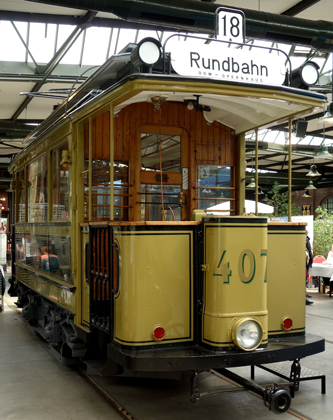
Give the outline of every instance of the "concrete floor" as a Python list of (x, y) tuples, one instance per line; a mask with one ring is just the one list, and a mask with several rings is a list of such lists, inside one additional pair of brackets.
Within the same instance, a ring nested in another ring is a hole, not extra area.
[[(46, 343), (27, 329), (23, 320), (10, 306), (16, 299), (5, 295), (4, 312), (0, 313), (0, 420), (98, 420), (124, 418), (101, 397), (86, 381), (70, 368), (59, 365), (48, 353)], [(93, 377), (137, 420), (214, 420), (238, 420), (242, 418), (249, 420), (276, 419), (276, 415), (270, 412), (259, 398), (247, 392), (220, 395), (203, 398), (198, 405), (193, 405), (189, 399), (189, 381), (158, 380), (133, 378), (105, 378)], [(311, 288), (310, 293), (315, 304), (306, 307), (307, 315), (307, 332), (326, 337), (326, 352), (302, 360), (301, 365), (326, 375), (326, 395), (321, 394), (321, 380), (301, 382), (300, 389), (292, 401), (291, 409), (313, 420), (332, 420), (333, 402), (331, 398), (333, 385), (333, 299)], [(222, 386), (230, 388), (229, 384), (208, 372), (200, 375), (201, 391), (217, 389)], [(256, 382), (260, 384), (283, 381), (275, 376), (260, 369), (256, 369)], [(250, 367), (232, 369), (237, 373), (250, 380)], [(287, 420), (296, 417), (288, 412), (282, 417)]]

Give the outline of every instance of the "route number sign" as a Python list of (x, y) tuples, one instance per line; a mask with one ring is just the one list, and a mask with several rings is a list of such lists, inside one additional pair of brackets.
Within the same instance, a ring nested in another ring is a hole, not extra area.
[(244, 13), (240, 10), (228, 8), (218, 8), (216, 11), (216, 39), (228, 42), (244, 43), (245, 37), (245, 20)]

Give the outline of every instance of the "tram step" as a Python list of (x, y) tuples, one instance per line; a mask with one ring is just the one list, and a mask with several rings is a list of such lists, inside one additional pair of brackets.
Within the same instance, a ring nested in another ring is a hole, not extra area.
[[(286, 361), (284, 362), (272, 363), (270, 364), (256, 365), (256, 367), (260, 368), (276, 375), (290, 382), (291, 378), (292, 367), (293, 361)], [(321, 393), (324, 394), (326, 393), (326, 376), (303, 366), (301, 368), (299, 381), (301, 381), (321, 379)], [(254, 379), (254, 366), (251, 366), (251, 378)]]
[(121, 374), (123, 370), (122, 370), (121, 366), (109, 359), (103, 360), (105, 359), (97, 359), (93, 360), (85, 360), (84, 363), (86, 364), (87, 368), (87, 374), (90, 375), (109, 376), (114, 375)]

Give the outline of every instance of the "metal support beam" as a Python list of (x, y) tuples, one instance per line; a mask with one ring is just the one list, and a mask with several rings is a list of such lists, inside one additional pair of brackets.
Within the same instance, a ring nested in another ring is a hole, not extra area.
[[(89, 26), (90, 21), (96, 16), (96, 12), (88, 12), (85, 17), (86, 17), (86, 21), (79, 27), (75, 28), (71, 34), (64, 43), (53, 58), (47, 65), (45, 69), (43, 79), (35, 84), (31, 92), (38, 92), (39, 90), (47, 80), (48, 76), (52, 73), (55, 68), (66, 53), (85, 29), (85, 28)], [(16, 121), (24, 110), (26, 108), (33, 98), (28, 96), (22, 103), (12, 117), (12, 121)]]
[[(174, 30), (189, 31), (210, 34), (215, 32), (215, 13), (219, 5), (201, 1), (183, 0), (169, 0), (165, 3), (158, 0), (107, 0), (61, 0), (27, 0), (37, 3), (42, 3), (85, 10), (92, 10), (114, 14), (123, 20), (144, 24), (151, 23), (168, 26)], [(253, 10), (241, 9), (245, 16), (246, 38), (256, 39), (300, 45), (323, 51), (333, 51), (333, 23), (328, 21), (314, 21)]]
[[(79, 26), (84, 23), (84, 16), (78, 16), (32, 13), (19, 12), (0, 10), (1, 20), (6, 21), (37, 23), (62, 25)], [(124, 21), (119, 19), (105, 18), (99, 18), (95, 17), (90, 23), (90, 27), (100, 27), (114, 29), (112, 28), (128, 29), (145, 30), (166, 31), (170, 31), (170, 26), (167, 26), (156, 23), (145, 23)], [(193, 30), (193, 32), (197, 32), (197, 30)]]
[(286, 10), (285, 12), (281, 13), (281, 15), (288, 16), (295, 16), (300, 13), (309, 8), (313, 5), (319, 2), (321, 0), (302, 0), (294, 6)]

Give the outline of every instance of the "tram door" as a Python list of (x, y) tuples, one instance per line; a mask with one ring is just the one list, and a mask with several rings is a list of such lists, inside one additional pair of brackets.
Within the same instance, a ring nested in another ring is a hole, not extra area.
[(188, 157), (188, 136), (186, 131), (180, 128), (148, 126), (141, 126), (137, 134), (137, 155), (141, 158), (136, 160), (136, 171), (137, 177), (140, 181), (136, 186), (136, 190), (138, 198), (137, 202), (136, 215), (137, 220), (146, 221), (177, 221), (186, 220), (187, 216), (186, 204), (186, 200), (188, 192), (188, 170), (189, 166)]

